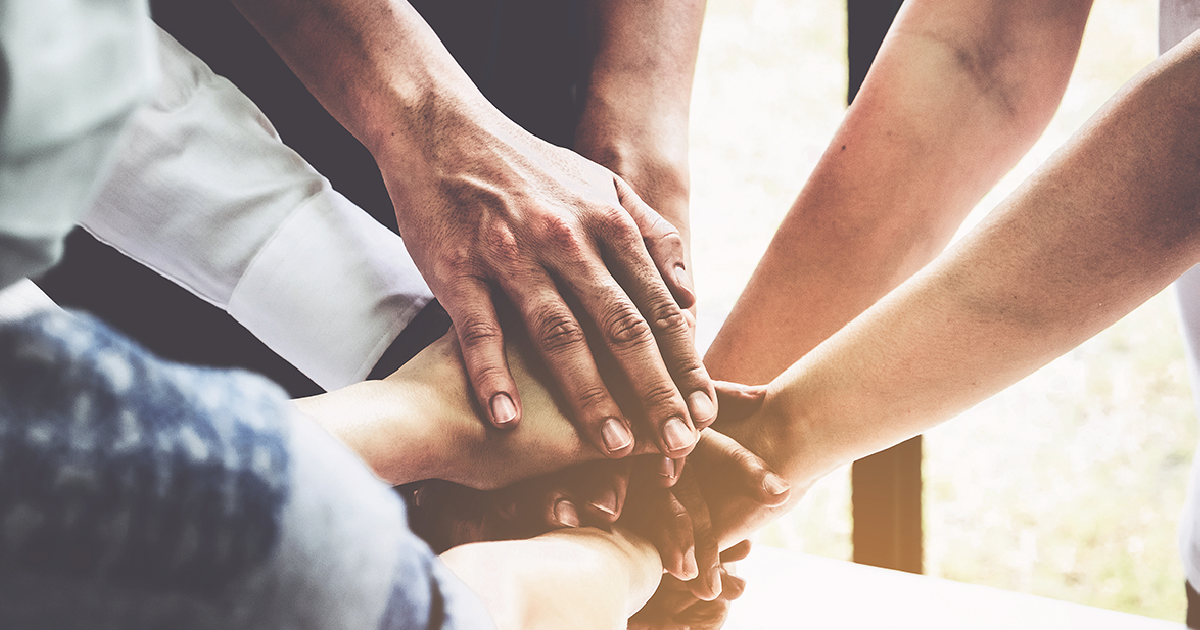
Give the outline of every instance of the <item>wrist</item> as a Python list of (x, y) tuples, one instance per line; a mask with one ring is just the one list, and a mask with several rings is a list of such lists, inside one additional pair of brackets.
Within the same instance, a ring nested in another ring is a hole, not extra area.
[(446, 441), (442, 423), (427, 415), (428, 408), (437, 406), (424, 404), (430, 395), (418, 384), (398, 386), (395, 382), (367, 381), (321, 395), (294, 401), (296, 408), (358, 455), (377, 477), (390, 484), (397, 485), (429, 478), (439, 478), (453, 456), (446, 452)]
[(575, 149), (580, 155), (604, 166), (622, 178), (642, 200), (679, 230), (686, 251), (690, 249), (690, 225), (689, 218), (690, 178), (686, 140), (678, 146), (668, 146), (671, 142), (655, 143), (648, 137), (627, 137), (624, 132), (629, 126), (613, 125), (595, 125), (584, 119), (577, 130)]

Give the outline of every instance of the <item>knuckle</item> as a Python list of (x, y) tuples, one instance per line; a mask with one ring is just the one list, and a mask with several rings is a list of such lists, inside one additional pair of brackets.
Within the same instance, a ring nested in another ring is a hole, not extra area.
[[(656, 223), (656, 226), (649, 231), (643, 238), (649, 251), (682, 251), (683, 247), (683, 241), (678, 231), (665, 220), (660, 218)], [(665, 224), (666, 228), (659, 228), (657, 224)]]
[(649, 309), (650, 313), (650, 324), (655, 334), (687, 334), (690, 328), (683, 312), (672, 300), (663, 300)]
[(666, 407), (670, 409), (670, 413), (675, 414), (679, 414), (682, 412), (677, 408), (676, 401), (678, 394), (674, 386), (670, 381), (656, 383), (642, 392), (640, 397), (647, 408), (661, 408)]
[(538, 224), (538, 232), (541, 242), (560, 255), (565, 254), (572, 258), (579, 258), (584, 250), (583, 241), (580, 228), (563, 215), (556, 213), (548, 213), (541, 217)]
[(491, 320), (479, 318), (472, 318), (458, 325), (459, 338), (465, 352), (474, 350), (494, 344), (501, 343), (503, 338), (501, 329), (498, 323)]
[(597, 211), (595, 216), (595, 220), (599, 233), (604, 234), (608, 239), (620, 242), (635, 242), (643, 238), (642, 234), (634, 220), (624, 208), (618, 207), (607, 207)]
[(698, 357), (693, 361), (689, 361), (684, 364), (674, 366), (674, 373), (678, 382), (688, 384), (699, 389), (706, 389), (711, 380), (706, 369), (700, 361)]
[[(490, 383), (508, 378), (508, 373), (502, 365), (498, 365), (494, 363), (488, 363), (481, 366), (472, 366), (471, 373), (471, 380), (477, 384)], [(486, 396), (486, 392), (479, 392)]]
[(534, 328), (531, 332), (538, 346), (545, 352), (551, 354), (559, 354), (570, 349), (575, 348), (586, 342), (584, 333), (580, 325), (569, 312), (556, 306), (548, 308), (534, 318)]
[(481, 239), (494, 261), (512, 264), (522, 259), (522, 247), (510, 224), (506, 221), (498, 220), (491, 220), (481, 230)]
[(438, 256), (439, 268), (445, 270), (446, 274), (452, 278), (461, 278), (475, 275), (478, 265), (478, 257), (473, 247), (463, 245), (459, 246), (446, 247), (440, 251)]
[[(607, 404), (609, 399), (609, 393), (603, 386), (599, 385), (588, 386), (577, 392), (573, 396), (577, 407), (583, 411), (599, 409)], [(600, 418), (595, 417), (591, 414), (585, 413), (581, 415), (580, 421), (586, 423), (599, 422)]]
[(650, 326), (638, 311), (632, 305), (624, 304), (617, 307), (609, 316), (604, 327), (605, 335), (609, 345), (617, 349), (644, 344), (652, 340), (652, 331)]

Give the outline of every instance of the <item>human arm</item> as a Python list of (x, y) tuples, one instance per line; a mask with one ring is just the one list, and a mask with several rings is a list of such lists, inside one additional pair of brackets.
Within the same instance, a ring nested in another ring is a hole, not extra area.
[(295, 400), (297, 407), (363, 458), (380, 478), (394, 485), (429, 479), (440, 479), (482, 489), (492, 489), (588, 460), (600, 458), (604, 455), (583, 439), (564, 414), (536, 357), (515, 338), (507, 345), (508, 363), (526, 398), (527, 420), (519, 431), (502, 431), (479, 421), (479, 410), (471, 396), (457, 337), (453, 329), (383, 380), (366, 381), (316, 396)]
[(654, 592), (662, 575), (657, 553), (648, 541), (618, 527), (609, 532), (593, 528), (559, 530), (526, 540), (474, 543), (456, 547), (441, 554), (442, 562), (480, 595), (499, 630), (557, 630), (562, 628), (608, 630), (625, 628), (626, 620), (641, 608)]
[(712, 387), (670, 289), (678, 280), (662, 259), (658, 267), (643, 244), (642, 233), (663, 228), (656, 214), (609, 171), (566, 150), (539, 141), (499, 113), (483, 97), (408, 3), (391, 0), (241, 0), (236, 4), (331, 113), (369, 149), (379, 165), (396, 209), (401, 234), (428, 284), (457, 325), (474, 396), (496, 426), (514, 426), (521, 414), (521, 399), (504, 359), (504, 336), (497, 319), (495, 301), (504, 295), (516, 308), (564, 394), (573, 419), (606, 455), (623, 456), (634, 450), (630, 423), (604, 387), (581, 327), (594, 324), (648, 409), (649, 436), (664, 453), (680, 456), (690, 451), (700, 428), (715, 416)]
[[(691, 94), (705, 0), (634, 2), (629, 1), (603, 2), (593, 1), (588, 4), (589, 39), (592, 51), (590, 73), (573, 147), (578, 153), (603, 165), (620, 175), (645, 201), (677, 229), (684, 249), (679, 272), (686, 274), (690, 264), (688, 129)], [(681, 286), (690, 287), (690, 280), (683, 280)], [(674, 271), (675, 260), (666, 265)]]
[(284, 143), (260, 111), (244, 94), (160, 29), (155, 29), (161, 78), (151, 101), (138, 109), (125, 129), (125, 141), (110, 166), (108, 177), (79, 223), (97, 238), (232, 315), (240, 324), (323, 388), (333, 389), (363, 380), (388, 346), (432, 297), (399, 238), (331, 188), (329, 182)]
[(1061, 98), (1077, 52), (1091, 0), (995, 2), (909, 0), (901, 10), (847, 115), (774, 237), (745, 291), (705, 356), (714, 377), (740, 382), (766, 383), (940, 253), (970, 209), (1037, 139)]
[[(790, 368), (770, 385), (768, 399), (757, 418), (723, 429), (760, 455), (797, 488), (803, 488), (833, 468), (922, 432), (1013, 383), (1104, 328), (1170, 283), (1200, 258), (1200, 179), (1195, 174), (1200, 155), (1200, 131), (1194, 123), (1200, 100), (1200, 41), (1195, 35), (1140, 73), (1014, 194), (949, 252)], [(722, 539), (733, 541), (755, 526), (732, 509), (728, 513), (740, 521)]]

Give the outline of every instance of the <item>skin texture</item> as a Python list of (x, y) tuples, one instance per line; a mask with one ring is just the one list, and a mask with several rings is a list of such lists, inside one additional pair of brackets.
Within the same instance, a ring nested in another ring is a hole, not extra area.
[(1036, 1), (911, 0), (905, 3), (841, 126), (782, 223), (748, 285), (704, 358), (714, 377), (735, 382), (765, 384), (935, 257), (945, 247), (968, 212), (1037, 139), (1060, 101), (1077, 54), (1091, 0)]
[[(658, 215), (611, 171), (572, 152), (537, 140), (488, 104), (412, 7), (401, 0), (237, 0), (237, 5), (327, 109), (369, 149), (379, 165), (396, 210), (401, 235), (429, 285), (456, 324), (474, 397), (492, 425), (511, 428), (520, 422), (524, 401), (506, 362), (505, 337), (496, 311), (514, 308), (563, 395), (571, 417), (606, 456), (620, 457), (634, 452), (633, 433), (641, 433), (665, 455), (682, 458), (694, 447), (698, 431), (716, 418), (715, 390), (696, 351), (682, 310), (695, 302), (689, 279), (676, 268), (684, 264), (683, 242), (673, 225)], [(596, 367), (595, 348), (611, 354), (635, 390), (646, 429), (634, 426), (626, 410), (618, 406)], [(620, 48), (601, 31), (600, 51)], [(592, 100), (601, 99), (608, 89), (601, 81)], [(613, 154), (604, 144), (591, 144), (596, 153)]]
[[(909, 438), (949, 418), (1020, 379), (1105, 328), (1169, 284), (1200, 259), (1200, 130), (1193, 124), (1200, 109), (1200, 39), (1193, 35), (1134, 78), (1081, 130), (973, 232), (935, 262), (788, 369), (769, 385), (767, 401), (754, 417), (722, 428), (761, 456), (797, 488), (804, 488), (837, 466)], [(744, 502), (723, 504), (713, 518), (723, 541), (739, 540), (778, 512), (765, 509), (752, 514)]]
[[(704, 484), (689, 463), (673, 490), (661, 484), (660, 456), (648, 453), (634, 461), (610, 460), (581, 438), (550, 391), (544, 370), (523, 343), (509, 343), (509, 363), (526, 396), (529, 415), (519, 431), (502, 431), (481, 423), (467, 393), (468, 384), (453, 330), (386, 379), (356, 384), (337, 391), (295, 401), (298, 408), (362, 457), (378, 477), (397, 486), (434, 478), (454, 484), (431, 484), (418, 494), (412, 527), (439, 550), (470, 542), (530, 537), (558, 527), (611, 526), (629, 505), (633, 513), (629, 526), (655, 544), (668, 571), (683, 580), (697, 580), (694, 589), (706, 599), (716, 598), (721, 589), (716, 541), (708, 521), (707, 502), (745, 496), (758, 505), (777, 506), (787, 500), (788, 486), (752, 453), (727, 438), (706, 430), (692, 460), (712, 478)], [(747, 416), (762, 403), (764, 390), (721, 385), (728, 416)]]
[(480, 489), (494, 489), (576, 464), (604, 457), (602, 453), (584, 440), (562, 412), (559, 402), (550, 392), (544, 366), (517, 342), (509, 344), (509, 365), (526, 395), (527, 419), (521, 431), (501, 431), (479, 421), (480, 410), (473, 402), (456, 335), (452, 330), (384, 380), (362, 382), (336, 391), (295, 401), (300, 410), (361, 456), (379, 477), (394, 486), (427, 479), (441, 479)]
[[(591, 72), (573, 149), (618, 174), (652, 207), (679, 231), (684, 251), (683, 258), (668, 265), (672, 274), (685, 273), (690, 264), (688, 207), (690, 186), (688, 163), (688, 127), (692, 87), (701, 28), (706, 2), (694, 0), (615, 1), (588, 2), (589, 39), (593, 48)], [(693, 302), (695, 297), (679, 296), (681, 302)], [(680, 286), (690, 286), (690, 280), (684, 280)]]

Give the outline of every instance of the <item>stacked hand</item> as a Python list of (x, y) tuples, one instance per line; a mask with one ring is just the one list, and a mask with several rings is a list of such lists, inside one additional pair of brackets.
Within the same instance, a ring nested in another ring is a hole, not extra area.
[[(789, 487), (752, 452), (710, 428), (702, 431), (696, 448), (686, 460), (664, 458), (652, 444), (640, 444), (634, 458), (610, 459), (583, 439), (559, 406), (536, 358), (523, 352), (521, 343), (510, 343), (507, 362), (524, 395), (526, 416), (518, 430), (498, 430), (482, 422), (470, 396), (456, 336), (452, 331), (384, 381), (367, 382), (299, 403), (302, 408), (360, 454), (379, 476), (396, 485), (439, 479), (422, 485), (414, 496), (413, 527), (440, 550), (468, 542), (525, 538), (558, 528), (586, 526), (608, 527), (617, 520), (658, 547), (664, 569), (680, 583), (669, 581), (663, 586), (666, 609), (682, 615), (715, 609), (709, 605), (694, 607), (719, 597), (730, 581), (722, 572), (718, 551), (723, 538), (728, 546), (729, 525), (751, 513), (769, 513), (789, 500)], [(752, 425), (765, 389), (717, 383), (723, 424), (733, 427)], [(679, 596), (664, 593), (685, 588), (696, 601), (683, 607)]]
[[(651, 209), (613, 172), (572, 152), (540, 141), (503, 117), (484, 112), (475, 117), (449, 116), (443, 138), (468, 138), (470, 142), (443, 141), (423, 148), (425, 159), (413, 162), (410, 169), (383, 169), (403, 176), (388, 180), (402, 236), (429, 285), (455, 323), (471, 388), (486, 418), (496, 427), (513, 428), (525, 415), (526, 401), (506, 360), (506, 341), (514, 329), (526, 331), (562, 395), (569, 416), (604, 456), (619, 457), (633, 453), (635, 433), (642, 433), (665, 455), (680, 458), (692, 450), (698, 431), (713, 421), (717, 411), (714, 388), (694, 346), (683, 311), (695, 301), (685, 269), (682, 241), (676, 229)], [(614, 398), (596, 364), (595, 352), (609, 353), (639, 403), (640, 421), (634, 424)], [(520, 315), (518, 326), (501, 326), (497, 312), (510, 309)], [(587, 329), (596, 331), (595, 342), (589, 347)]]

